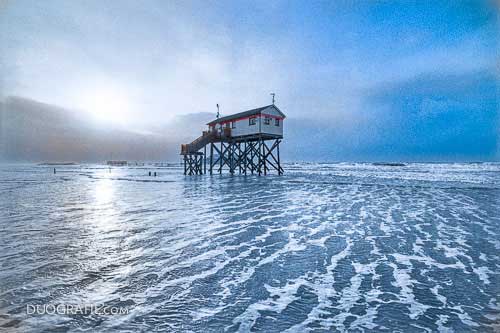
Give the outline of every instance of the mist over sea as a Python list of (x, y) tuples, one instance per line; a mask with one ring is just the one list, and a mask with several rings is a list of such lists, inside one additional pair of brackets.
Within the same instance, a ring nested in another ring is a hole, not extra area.
[[(468, 332), (492, 332), (500, 330), (500, 163), (378, 165), (342, 163), (330, 164), (286, 164), (284, 176), (184, 176), (180, 165), (110, 168), (100, 165), (56, 166), (58, 172), (53, 175), (53, 166), (26, 164), (0, 164), (0, 330), (28, 332), (76, 331), (185, 332), (254, 332), (316, 332), (378, 330), (408, 332), (443, 331)], [(27, 306), (47, 304), (98, 304), (125, 309), (129, 313), (113, 315), (85, 314), (27, 314)], [(158, 173), (157, 177), (148, 176), (149, 171)]]

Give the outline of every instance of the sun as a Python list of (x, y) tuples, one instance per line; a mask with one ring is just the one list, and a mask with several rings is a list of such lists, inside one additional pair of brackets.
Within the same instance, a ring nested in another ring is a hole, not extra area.
[(80, 94), (80, 98), (79, 107), (90, 114), (93, 120), (101, 123), (116, 124), (124, 125), (129, 122), (129, 117), (130, 107), (127, 95), (117, 89), (108, 88), (101, 88)]

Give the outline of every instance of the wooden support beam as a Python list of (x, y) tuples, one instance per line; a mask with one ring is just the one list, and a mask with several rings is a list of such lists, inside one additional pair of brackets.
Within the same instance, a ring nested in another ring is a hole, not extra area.
[(213, 155), (214, 147), (214, 143), (210, 143), (210, 175), (214, 174), (213, 173)]
[(280, 161), (280, 155), (279, 146), (280, 142), (281, 141), (277, 140), (278, 141), (277, 148), (277, 158), (278, 170), (278, 174), (281, 175), (283, 174), (283, 169), (281, 168)]
[[(214, 171), (214, 167), (218, 167), (219, 174), (222, 174), (225, 166), (229, 169), (229, 173), (234, 174), (237, 172), (240, 174), (256, 173), (260, 175), (266, 175), (273, 170), (277, 171), (278, 175), (282, 175), (284, 172), (281, 164), (279, 147), (282, 139), (273, 139), (272, 144), (268, 144), (270, 140), (265, 137), (260, 136), (254, 139), (238, 141), (220, 141), (220, 146), (213, 142), (207, 143), (211, 147), (203, 146), (202, 152), (186, 153), (183, 157), (185, 175), (200, 175), (207, 174), (207, 162), (209, 166), (209, 171), (212, 176)], [(218, 156), (215, 157), (216, 152)]]
[[(219, 174), (222, 174), (222, 169), (223, 165), (222, 163), (223, 155), (221, 154), (219, 158), (220, 161)], [(221, 148), (220, 150), (222, 153), (223, 149), (223, 143), (221, 140)]]

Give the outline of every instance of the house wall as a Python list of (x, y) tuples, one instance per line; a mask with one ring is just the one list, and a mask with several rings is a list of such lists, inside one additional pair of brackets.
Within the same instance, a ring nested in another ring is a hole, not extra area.
[[(262, 133), (262, 134), (283, 135), (283, 120), (280, 113), (271, 106), (261, 111), (263, 113), (255, 116), (256, 120), (255, 125), (249, 125), (249, 117), (245, 118), (234, 121), (234, 128), (232, 128), (232, 124), (233, 123), (229, 122), (229, 126), (231, 127), (231, 135), (234, 137), (252, 135)], [(221, 128), (226, 127), (227, 122), (223, 124), (216, 124), (215, 127), (219, 132)], [(277, 117), (279, 120), (279, 126), (275, 126), (275, 120)], [(270, 118), (269, 124), (266, 124), (265, 121), (266, 116)]]
[(259, 121), (261, 120), (257, 116), (255, 125), (249, 125), (249, 120), (248, 118), (239, 120), (234, 123), (235, 127), (231, 131), (231, 135), (234, 136), (244, 136), (248, 135), (257, 134), (259, 133)]
[(269, 117), (269, 124), (266, 124), (265, 117), (266, 119), (266, 115), (262, 115), (261, 120), (261, 133), (263, 133), (283, 136), (283, 119), (279, 119), (279, 126), (275, 126), (275, 121), (276, 117)]
[(262, 109), (262, 114), (266, 114), (278, 117), (281, 117), (281, 114), (272, 106), (270, 106), (263, 110)]
[[(281, 119), (281, 115), (273, 106), (269, 106), (269, 107), (261, 111), (261, 133), (263, 133), (283, 136), (283, 119)], [(265, 121), (266, 115), (271, 117), (270, 121), (268, 125), (265, 124)], [(278, 118), (279, 120), (279, 126), (275, 126), (275, 119)]]

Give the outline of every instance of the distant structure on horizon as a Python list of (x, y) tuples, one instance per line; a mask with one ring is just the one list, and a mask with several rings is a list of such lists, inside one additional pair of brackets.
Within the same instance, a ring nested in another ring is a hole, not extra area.
[[(208, 130), (203, 132), (201, 136), (189, 144), (181, 144), (181, 153), (183, 157), (185, 175), (199, 175), (207, 173), (207, 161), (210, 175), (217, 171), (220, 175), (225, 168), (233, 175), (237, 170), (239, 174), (265, 174), (274, 169), (280, 176), (283, 172), (280, 162), (279, 146), (283, 138), (283, 121), (286, 116), (273, 104), (215, 119), (208, 123)], [(209, 146), (209, 156), (207, 156), (207, 146)], [(265, 142), (270, 141), (269, 145)]]
[(105, 163), (109, 166), (127, 166), (128, 164), (128, 162), (124, 160), (109, 160)]

